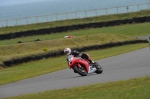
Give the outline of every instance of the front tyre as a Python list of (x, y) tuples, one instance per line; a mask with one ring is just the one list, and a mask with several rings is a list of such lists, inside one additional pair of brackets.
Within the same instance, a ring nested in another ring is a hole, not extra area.
[(84, 67), (83, 66), (79, 67), (78, 66), (74, 66), (74, 71), (76, 71), (79, 75), (83, 76), (87, 76), (87, 73)]

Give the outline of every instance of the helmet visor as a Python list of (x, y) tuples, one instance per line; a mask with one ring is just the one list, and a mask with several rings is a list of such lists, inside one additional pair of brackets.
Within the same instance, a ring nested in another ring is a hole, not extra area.
[(69, 54), (69, 51), (67, 51), (63, 52), (67, 55)]

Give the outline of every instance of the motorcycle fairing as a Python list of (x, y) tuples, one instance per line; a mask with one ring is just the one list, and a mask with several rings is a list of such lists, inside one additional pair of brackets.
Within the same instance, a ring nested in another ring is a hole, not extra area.
[[(83, 66), (85, 66), (86, 71), (88, 74), (89, 70), (89, 65), (88, 61), (85, 60), (79, 57), (75, 57), (72, 55), (71, 55), (67, 56), (67, 57), (69, 64), (69, 66), (72, 68), (77, 65), (79, 68), (81, 64)], [(79, 64), (80, 64), (80, 65), (79, 65)]]

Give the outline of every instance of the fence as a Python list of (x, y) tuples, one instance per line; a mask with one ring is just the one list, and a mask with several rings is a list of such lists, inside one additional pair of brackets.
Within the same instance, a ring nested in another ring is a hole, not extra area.
[(69, 19), (73, 19), (84, 18), (98, 16), (104, 15), (117, 14), (132, 12), (134, 12), (142, 10), (146, 10), (150, 9), (150, 3), (147, 3), (143, 4), (139, 4), (135, 5), (123, 6), (118, 7), (106, 8), (100, 9), (86, 10), (82, 11), (70, 12), (57, 14), (51, 15), (36, 16), (32, 17), (17, 18), (13, 19), (0, 20), (0, 27), (14, 26), (21, 25), (34, 24), (36, 23), (49, 22), (63, 20)]

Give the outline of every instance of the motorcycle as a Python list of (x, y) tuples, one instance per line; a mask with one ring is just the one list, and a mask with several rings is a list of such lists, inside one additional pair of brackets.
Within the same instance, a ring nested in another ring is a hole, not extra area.
[(75, 73), (77, 73), (82, 76), (87, 76), (87, 74), (94, 73), (101, 74), (103, 71), (103, 69), (101, 65), (100, 65), (96, 62), (95, 62), (91, 64), (86, 60), (85, 60), (80, 57), (75, 57), (72, 55), (68, 55), (67, 57), (69, 68), (74, 70)]

